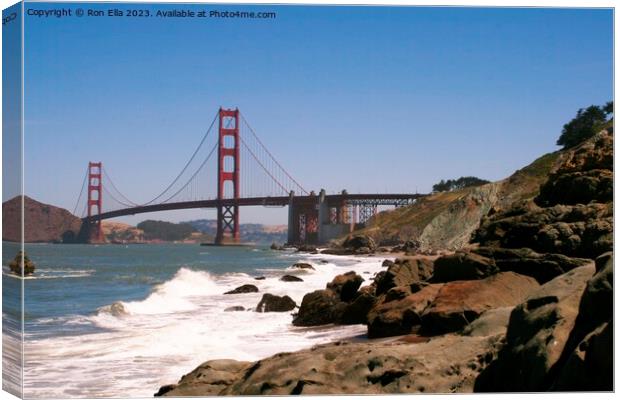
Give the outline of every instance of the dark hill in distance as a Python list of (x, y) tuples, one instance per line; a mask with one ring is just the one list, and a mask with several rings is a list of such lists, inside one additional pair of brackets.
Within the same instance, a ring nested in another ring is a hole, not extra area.
[[(70, 243), (75, 242), (82, 224), (81, 219), (75, 216), (70, 212), (65, 209), (42, 203), (23, 195), (24, 203), (24, 238), (25, 242), (33, 243), (40, 242), (59, 242)], [(8, 241), (17, 242), (21, 241), (21, 204), (22, 196), (17, 196), (5, 202), (2, 207), (3, 213), (3, 234), (2, 241)]]

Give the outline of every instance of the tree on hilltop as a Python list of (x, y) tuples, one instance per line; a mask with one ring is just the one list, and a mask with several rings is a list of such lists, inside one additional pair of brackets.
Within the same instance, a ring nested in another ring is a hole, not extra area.
[(598, 106), (592, 105), (585, 109), (579, 109), (575, 118), (563, 126), (562, 132), (556, 144), (562, 146), (566, 149), (574, 146), (593, 136), (602, 129), (605, 124), (609, 121), (608, 116), (613, 115), (613, 100), (602, 106)]
[(490, 181), (471, 176), (466, 177), (461, 177), (455, 180), (448, 179), (447, 181), (443, 179), (438, 183), (433, 186), (433, 192), (442, 192), (462, 189), (468, 187), (476, 186), (480, 186), (488, 183)]

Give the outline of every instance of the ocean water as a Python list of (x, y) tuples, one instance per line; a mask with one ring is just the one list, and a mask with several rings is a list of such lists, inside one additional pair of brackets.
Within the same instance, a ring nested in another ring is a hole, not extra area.
[[(253, 311), (264, 293), (291, 296), (299, 305), (305, 293), (323, 288), (335, 275), (354, 270), (370, 282), (370, 278), (381, 269), (383, 258), (313, 255), (273, 251), (265, 247), (211, 247), (183, 244), (137, 245), (72, 245), (28, 244), (25, 251), (37, 266), (36, 275), (25, 279), (24, 394), (28, 398), (55, 397), (151, 397), (162, 385), (176, 382), (183, 375), (208, 359), (227, 358), (252, 361), (285, 351), (293, 351), (342, 338), (366, 336), (364, 325), (300, 328), (292, 326), (290, 313), (259, 313)], [(19, 247), (4, 243), (3, 266), (3, 281), (18, 280), (8, 272), (8, 263)], [(19, 315), (18, 303), (10, 301), (15, 292), (3, 291), (4, 318)], [(223, 295), (227, 291), (248, 283), (258, 286), (259, 293)], [(316, 271), (294, 270), (289, 267), (299, 261), (310, 262)], [(278, 279), (285, 274), (293, 274), (303, 278), (304, 282), (283, 282)], [(4, 342), (19, 342), (11, 331), (4, 329)], [(229, 306), (244, 306), (248, 311), (224, 312)], [(3, 285), (10, 289), (19, 285)], [(254, 280), (263, 275), (265, 280)]]

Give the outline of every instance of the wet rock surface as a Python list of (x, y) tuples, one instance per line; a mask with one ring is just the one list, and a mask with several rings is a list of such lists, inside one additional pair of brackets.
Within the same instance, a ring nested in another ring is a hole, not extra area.
[(461, 252), (456, 252), (455, 254), (444, 256), (437, 259), (434, 264), (434, 269), (431, 281), (436, 283), (443, 282), (449, 282), (459, 280), (474, 280), (486, 278), (499, 272), (493, 260), (475, 253)]
[(280, 278), (280, 281), (289, 282), (302, 282), (303, 280), (303, 279), (293, 275), (285, 275)]
[(431, 276), (433, 272), (433, 261), (422, 258), (409, 258), (407, 259), (397, 259), (383, 264), (389, 268), (382, 274), (376, 277), (375, 281), (377, 289), (377, 296), (386, 293), (391, 289), (395, 287), (405, 287), (419, 282), (428, 280)]
[(16, 275), (22, 276), (31, 275), (35, 272), (35, 265), (24, 252), (20, 250), (15, 257), (9, 264), (9, 268), (12, 273)]
[(297, 306), (294, 300), (293, 300), (288, 296), (278, 296), (267, 293), (263, 295), (263, 296), (258, 304), (257, 303), (256, 310), (258, 312), (284, 312), (293, 310)]
[(281, 353), (254, 363), (227, 364), (230, 360), (215, 360), (224, 365), (216, 367), (204, 364), (185, 377), (172, 389), (166, 392), (164, 396), (199, 395), (284, 395), (307, 394), (375, 394), (471, 392), (473, 383), (479, 370), (484, 367), (488, 358), (496, 352), (500, 336), (469, 336), (447, 335), (436, 340), (420, 343), (391, 342), (383, 343), (351, 343), (342, 341), (292, 353)]
[(499, 271), (505, 272), (510, 271), (535, 278), (539, 283), (543, 284), (556, 277), (577, 267), (585, 265), (592, 261), (589, 259), (569, 257), (562, 254), (541, 254), (526, 248), (516, 249), (512, 249), (485, 247), (473, 249), (472, 252), (486, 257), (494, 262)]
[(247, 284), (246, 284), (224, 293), (225, 294), (232, 294), (251, 293), (255, 293), (259, 291), (259, 290), (255, 285)]

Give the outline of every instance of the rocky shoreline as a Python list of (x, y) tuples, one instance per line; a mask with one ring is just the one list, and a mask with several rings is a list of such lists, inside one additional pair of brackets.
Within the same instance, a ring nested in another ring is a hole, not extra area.
[[(385, 269), (374, 276), (371, 283), (363, 286), (364, 280), (355, 270), (337, 276), (322, 289), (306, 294), (291, 322), (293, 326), (317, 327), (329, 324), (366, 324), (368, 340), (364, 341), (340, 341), (290, 353), (280, 353), (256, 362), (225, 360), (207, 361), (180, 379), (178, 383), (162, 387), (155, 396), (426, 393), (478, 392), (613, 391), (613, 194), (613, 137), (610, 131), (602, 132), (560, 156), (551, 174), (532, 198), (488, 210), (466, 244), (451, 252), (444, 251), (422, 254), (415, 239), (390, 248), (377, 246), (369, 236), (353, 235), (322, 253), (339, 255), (390, 254), (397, 259), (383, 262)], [(311, 248), (302, 248), (309, 252), (320, 252)]]

